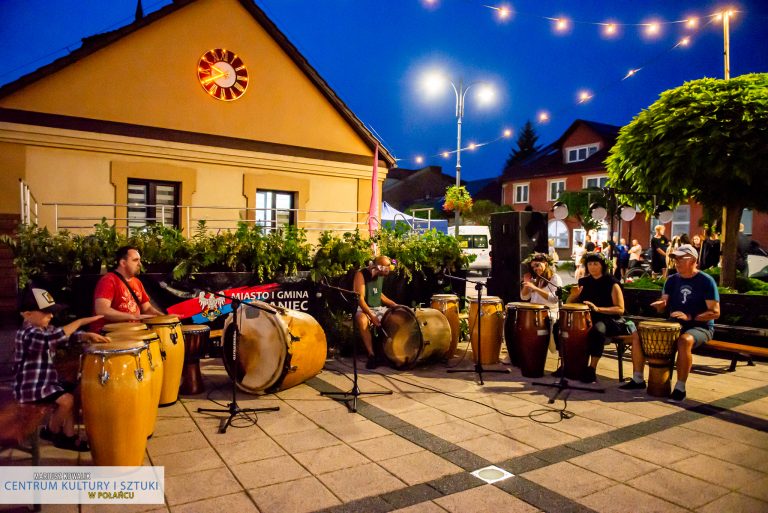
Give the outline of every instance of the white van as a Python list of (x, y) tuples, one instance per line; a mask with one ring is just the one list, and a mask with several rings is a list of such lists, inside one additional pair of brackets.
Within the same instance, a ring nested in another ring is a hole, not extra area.
[(477, 256), (473, 262), (469, 264), (469, 269), (479, 271), (483, 274), (487, 275), (491, 268), (490, 247), (490, 232), (488, 226), (459, 226), (459, 242), (464, 254)]

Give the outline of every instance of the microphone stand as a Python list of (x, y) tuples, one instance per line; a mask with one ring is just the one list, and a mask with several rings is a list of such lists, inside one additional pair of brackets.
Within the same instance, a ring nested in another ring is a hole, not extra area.
[[(246, 302), (239, 299), (216, 292), (203, 289), (198, 289), (202, 292), (205, 292), (217, 297), (225, 298), (230, 300), (233, 307), (234, 325), (232, 344), (232, 358), (233, 377), (231, 378), (232, 384), (232, 400), (226, 409), (218, 409), (198, 408), (198, 413), (227, 413), (230, 415), (224, 423), (223, 418), (218, 432), (222, 434), (226, 433), (227, 429), (232, 423), (233, 419), (240, 414), (274, 411), (278, 411), (280, 407), (254, 408), (240, 408), (237, 403), (236, 394), (237, 389), (238, 359), (238, 342), (240, 333), (241, 305), (246, 305), (249, 307), (274, 315), (278, 312), (273, 308)], [(222, 360), (226, 357), (222, 353)], [(221, 336), (225, 337), (226, 333)]]
[[(394, 392), (390, 390), (367, 392), (361, 392), (358, 385), (357, 352), (357, 341), (353, 340), (352, 348), (353, 370), (353, 381), (352, 389), (348, 392), (343, 392), (321, 391), (319, 395), (333, 398), (333, 399), (345, 402), (351, 414), (357, 412), (357, 400), (360, 395), (390, 395)], [(359, 294), (355, 291), (332, 286), (321, 282), (319, 286), (339, 292), (346, 303), (351, 304), (356, 307), (359, 303)], [(350, 294), (355, 299), (353, 303), (343, 294)], [(355, 307), (352, 311), (353, 324), (355, 321)]]
[[(532, 382), (533, 385), (557, 388), (557, 392), (549, 399), (548, 403), (553, 404), (558, 395), (565, 389), (588, 391), (600, 393), (606, 392), (601, 388), (595, 388), (570, 385), (565, 376), (566, 346), (565, 341), (562, 339), (561, 332), (563, 330), (557, 329), (557, 338), (559, 341), (559, 355), (561, 374), (558, 380), (554, 383)], [(558, 300), (558, 321), (561, 314), (562, 306), (562, 287), (539, 275), (537, 278), (539, 278), (548, 284), (556, 288), (555, 294)]]
[(480, 385), (484, 385), (483, 376), (483, 372), (498, 373), (510, 373), (509, 369), (502, 369), (484, 370), (481, 363), (481, 330), (482, 324), (480, 319), (482, 310), (482, 290), (486, 285), (485, 283), (455, 276), (445, 273), (445, 277), (452, 279), (474, 284), (478, 294), (478, 301), (477, 318), (476, 320), (478, 337), (477, 344), (477, 354), (475, 358), (475, 366), (473, 370), (465, 369), (448, 369), (447, 373), (470, 372), (474, 372), (478, 374)]

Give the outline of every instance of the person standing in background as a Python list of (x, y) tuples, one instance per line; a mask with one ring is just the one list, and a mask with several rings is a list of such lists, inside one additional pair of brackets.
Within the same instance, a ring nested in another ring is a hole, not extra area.
[(665, 236), (665, 225), (657, 225), (655, 228), (655, 232), (654, 236), (651, 240), (651, 267), (654, 278), (661, 276), (662, 278), (666, 278), (667, 274), (667, 250), (669, 245), (669, 241)]
[(701, 270), (712, 268), (719, 266), (721, 251), (721, 244), (717, 233), (710, 227), (708, 227), (705, 232), (706, 238), (702, 243), (702, 253), (700, 257), (701, 266)]
[(632, 245), (629, 249), (629, 268), (631, 269), (639, 266), (641, 262), (642, 252), (643, 251), (642, 247), (637, 239), (632, 239)]

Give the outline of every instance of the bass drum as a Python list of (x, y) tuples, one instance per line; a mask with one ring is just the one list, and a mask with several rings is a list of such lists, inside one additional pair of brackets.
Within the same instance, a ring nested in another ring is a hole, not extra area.
[[(299, 311), (274, 308), (265, 303), (256, 302), (265, 311), (242, 304), (235, 314), (228, 317), (224, 326), (222, 348), (222, 360), (229, 375), (241, 390), (251, 393), (271, 393), (295, 386), (317, 375), (322, 369), (326, 360), (327, 346), (325, 334), (318, 322), (310, 315)], [(235, 332), (234, 318), (239, 320), (239, 336), (237, 342), (237, 362), (232, 362), (233, 344)]]
[(451, 340), (451, 328), (448, 320), (440, 311), (430, 308), (418, 308), (414, 310), (403, 306), (398, 306), (387, 310), (381, 321), (382, 327), (386, 333), (383, 348), (384, 353), (394, 367), (399, 369), (412, 367), (416, 364), (433, 359), (438, 360), (445, 357), (450, 348)]

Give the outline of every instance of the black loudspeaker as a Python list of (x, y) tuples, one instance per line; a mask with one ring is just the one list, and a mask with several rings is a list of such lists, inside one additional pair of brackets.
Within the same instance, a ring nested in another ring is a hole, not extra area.
[(511, 211), (491, 214), (490, 230), (491, 236), (491, 276), (488, 281), (488, 294), (501, 297), (504, 303), (520, 300), (520, 286), (525, 269), (521, 262), (533, 252), (548, 253), (548, 222), (546, 213), (527, 211)]

